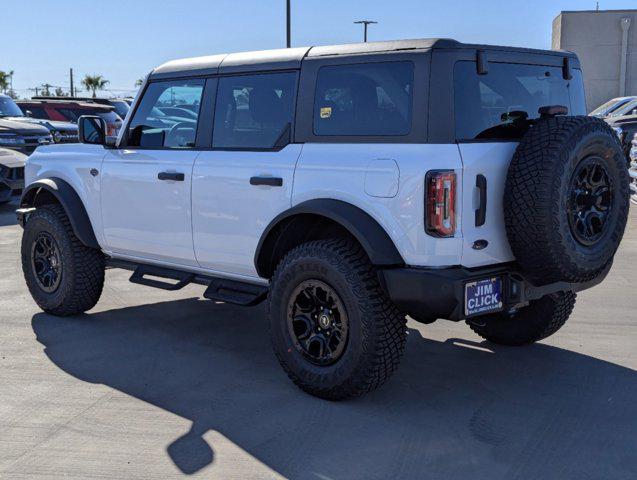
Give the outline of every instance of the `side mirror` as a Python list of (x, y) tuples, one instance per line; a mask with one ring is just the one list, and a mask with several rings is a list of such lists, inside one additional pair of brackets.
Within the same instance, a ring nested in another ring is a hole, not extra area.
[(33, 117), (33, 113), (29, 110), (27, 110), (24, 112), (26, 117), (32, 118)]
[(106, 123), (104, 119), (98, 116), (93, 116), (88, 115), (84, 116), (80, 116), (78, 120), (78, 126), (79, 130), (78, 134), (80, 143), (90, 144), (105, 145), (106, 143)]

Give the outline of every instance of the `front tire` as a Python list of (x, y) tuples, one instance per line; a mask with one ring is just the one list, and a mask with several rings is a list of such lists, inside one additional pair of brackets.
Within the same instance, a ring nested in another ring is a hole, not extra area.
[(41, 309), (48, 313), (58, 316), (67, 316), (80, 314), (94, 307), (99, 299), (103, 288), (105, 267), (103, 254), (98, 250), (87, 247), (81, 243), (74, 233), (64, 209), (60, 205), (52, 204), (39, 207), (29, 218), (24, 229), (21, 248), (22, 266), (25, 279), (31, 295)]
[(355, 397), (371, 391), (383, 384), (397, 367), (406, 342), (405, 318), (390, 301), (381, 287), (375, 270), (361, 247), (352, 241), (340, 239), (309, 242), (290, 251), (280, 263), (272, 279), (269, 302), (269, 319), (272, 344), (277, 358), (290, 379), (305, 392), (324, 399), (336, 400)]
[(517, 346), (532, 343), (544, 339), (557, 332), (564, 324), (571, 314), (575, 304), (576, 294), (572, 292), (558, 292), (530, 302), (528, 306), (522, 308), (513, 313), (501, 313), (481, 316), (474, 319), (467, 320), (468, 325), (476, 334), (493, 343), (502, 345)]

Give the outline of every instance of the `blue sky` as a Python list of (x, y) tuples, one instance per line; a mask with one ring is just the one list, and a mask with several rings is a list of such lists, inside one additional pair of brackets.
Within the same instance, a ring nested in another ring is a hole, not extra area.
[[(285, 47), (285, 0), (105, 0), (95, 1), (47, 0), (0, 0), (1, 22), (0, 70), (15, 70), (13, 85), (20, 95), (31, 95), (27, 89), (46, 83), (68, 87), (68, 69), (73, 66), (77, 82), (85, 74), (101, 74), (110, 81), (109, 88), (119, 94), (134, 92), (134, 82), (156, 66), (170, 59), (217, 53)], [(362, 27), (351, 23), (359, 18), (380, 21), (369, 29), (369, 41), (404, 38), (449, 37), (462, 41), (546, 48), (550, 48), (552, 19), (562, 10), (595, 9), (595, 0), (473, 0), (292, 0), (293, 21), (292, 46), (348, 43), (362, 40)], [(600, 9), (624, 9), (637, 7), (635, 0), (600, 0)]]

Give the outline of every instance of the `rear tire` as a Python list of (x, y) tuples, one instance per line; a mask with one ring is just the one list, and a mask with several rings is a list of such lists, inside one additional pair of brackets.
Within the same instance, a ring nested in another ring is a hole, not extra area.
[(58, 204), (40, 206), (29, 218), (25, 226), (22, 241), (21, 252), (23, 273), (31, 295), (41, 309), (48, 313), (58, 316), (68, 316), (82, 313), (94, 307), (99, 299), (103, 288), (105, 267), (104, 257), (101, 251), (84, 246), (75, 235), (64, 209)]
[(575, 305), (576, 294), (572, 292), (558, 292), (530, 302), (528, 306), (524, 307), (513, 313), (501, 313), (490, 315), (486, 315), (467, 321), (471, 329), (481, 337), (495, 344), (515, 346), (533, 343), (548, 337), (558, 331), (564, 324), (569, 317)]
[[(335, 239), (309, 242), (290, 251), (279, 264), (272, 279), (269, 302), (269, 320), (272, 344), (279, 362), (291, 380), (306, 393), (325, 399), (336, 400), (354, 397), (376, 389), (386, 381), (397, 367), (406, 342), (406, 319), (388, 298), (379, 283), (377, 273), (361, 247), (350, 240)], [(332, 331), (332, 337), (327, 337), (329, 329), (321, 329), (321, 313), (326, 304), (338, 332)], [(328, 355), (320, 355), (323, 351), (322, 345), (329, 345)]]

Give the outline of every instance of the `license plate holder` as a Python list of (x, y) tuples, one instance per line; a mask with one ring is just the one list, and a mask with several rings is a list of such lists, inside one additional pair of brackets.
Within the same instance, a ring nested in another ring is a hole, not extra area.
[(503, 307), (503, 282), (501, 277), (491, 277), (465, 283), (464, 308), (466, 317), (500, 311)]

